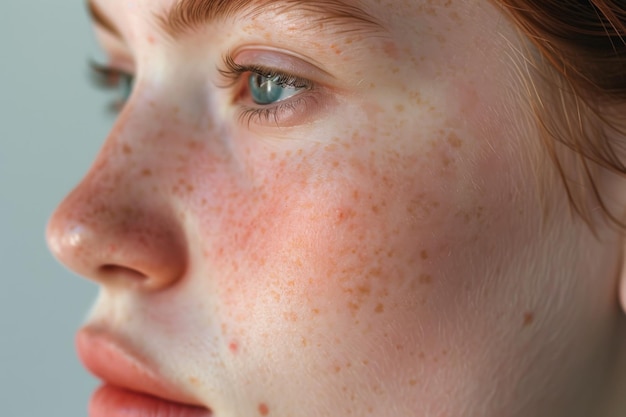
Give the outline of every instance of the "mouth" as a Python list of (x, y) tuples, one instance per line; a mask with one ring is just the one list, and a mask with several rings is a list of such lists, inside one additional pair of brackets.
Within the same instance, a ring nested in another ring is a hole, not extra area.
[(179, 390), (159, 375), (147, 360), (111, 334), (101, 329), (93, 327), (85, 327), (76, 335), (76, 346), (80, 360), (89, 371), (105, 383), (91, 397), (89, 408), (89, 417), (171, 417), (212, 417), (213, 413), (192, 397)]

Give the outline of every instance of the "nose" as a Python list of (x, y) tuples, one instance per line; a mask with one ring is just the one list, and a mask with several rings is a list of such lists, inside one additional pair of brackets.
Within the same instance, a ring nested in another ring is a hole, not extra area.
[(50, 219), (47, 229), (47, 238), (50, 249), (60, 262), (78, 274), (95, 281), (103, 286), (132, 288), (143, 291), (156, 291), (164, 289), (176, 283), (185, 273), (187, 252), (183, 226), (177, 218), (173, 204), (166, 193), (160, 193), (155, 186), (157, 179), (146, 177), (145, 172), (158, 170), (158, 158), (153, 155), (148, 158), (130, 155), (130, 144), (121, 140), (113, 134), (107, 140), (94, 165), (83, 180), (63, 201)]

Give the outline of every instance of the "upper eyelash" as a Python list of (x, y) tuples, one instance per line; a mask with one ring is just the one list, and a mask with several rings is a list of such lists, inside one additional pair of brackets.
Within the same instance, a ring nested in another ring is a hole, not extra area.
[(242, 74), (249, 72), (258, 74), (266, 78), (273, 79), (276, 83), (282, 87), (289, 87), (299, 89), (311, 90), (313, 86), (310, 80), (291, 74), (261, 65), (244, 65), (236, 63), (232, 56), (228, 55), (223, 58), (225, 68), (218, 69), (220, 74), (231, 82), (224, 87), (231, 87), (238, 82)]
[[(127, 77), (132, 80), (133, 79), (133, 75), (124, 71), (102, 64), (90, 59), (88, 62), (90, 82), (97, 88), (105, 90), (114, 90), (119, 87), (124, 78)], [(125, 100), (119, 99), (110, 102), (106, 108), (107, 112), (114, 115), (118, 114), (121, 111), (125, 104)]]
[(96, 87), (107, 89), (117, 87), (122, 77), (127, 76), (132, 77), (132, 75), (109, 66), (98, 63), (90, 59), (88, 63), (90, 70), (90, 80)]

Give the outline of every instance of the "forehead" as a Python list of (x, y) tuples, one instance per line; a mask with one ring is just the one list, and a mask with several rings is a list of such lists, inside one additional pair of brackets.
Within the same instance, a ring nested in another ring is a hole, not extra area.
[[(348, 26), (352, 24), (382, 24), (391, 28), (410, 22), (413, 27), (420, 24), (418, 18), (427, 19), (456, 15), (470, 18), (475, 14), (470, 11), (472, 4), (480, 2), (473, 0), (394, 0), (390, 1), (362, 0), (318, 0), (314, 1), (298, 0), (129, 0), (86, 0), (97, 8), (118, 19), (127, 18), (133, 19), (133, 24), (149, 23), (167, 27), (168, 20), (172, 20), (173, 16), (181, 20), (187, 20), (193, 23), (204, 23), (199, 20), (209, 21), (244, 17), (251, 18), (271, 13), (276, 14), (287, 14), (326, 15), (331, 19), (321, 19), (322, 24), (333, 23), (344, 23)], [(268, 27), (268, 29), (279, 29), (278, 25)]]

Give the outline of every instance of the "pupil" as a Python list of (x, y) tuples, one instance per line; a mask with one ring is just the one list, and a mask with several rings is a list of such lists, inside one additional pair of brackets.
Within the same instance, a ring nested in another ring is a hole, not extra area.
[(265, 77), (259, 74), (252, 75), (249, 80), (251, 94), (253, 99), (256, 104), (271, 104), (279, 100), (282, 94), (283, 87), (277, 84), (270, 78)]

